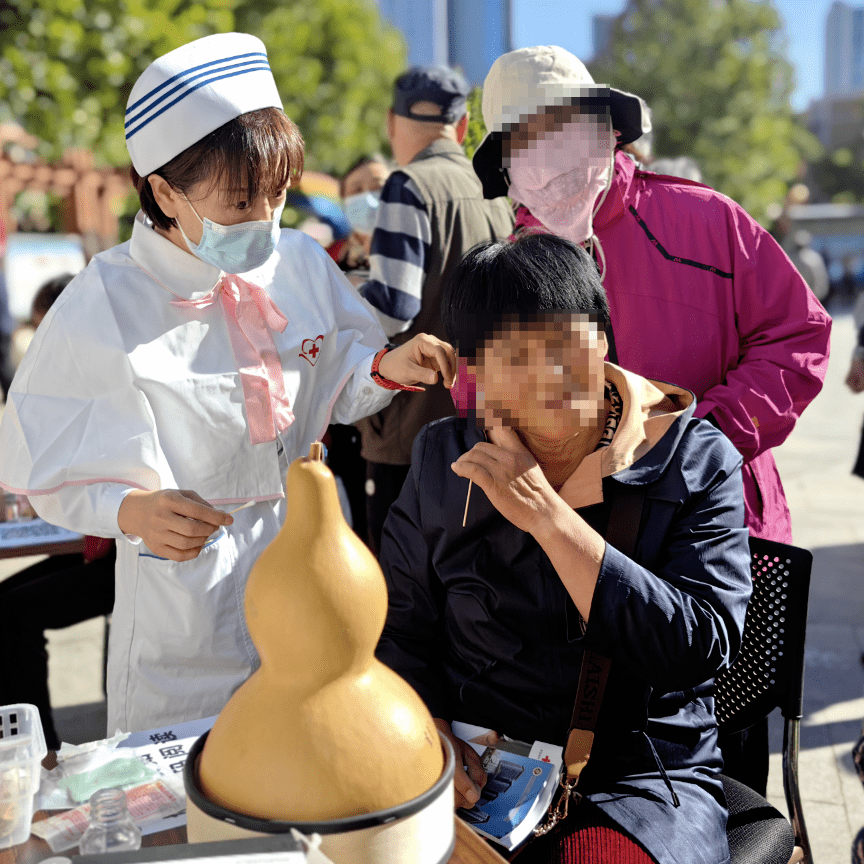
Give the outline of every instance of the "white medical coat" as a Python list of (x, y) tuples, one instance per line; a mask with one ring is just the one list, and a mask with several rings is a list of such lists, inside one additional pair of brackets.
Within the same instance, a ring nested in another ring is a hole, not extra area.
[[(372, 357), (387, 342), (375, 315), (318, 244), (299, 232), (285, 229), (271, 260), (242, 278), (263, 287), (289, 322), (283, 334), (272, 330), (295, 420), (271, 442), (251, 444), (242, 389), (221, 302), (200, 309), (172, 306), (174, 300), (200, 299), (219, 285), (223, 274), (156, 233), (138, 214), (130, 241), (100, 254), (68, 285), (40, 326), (10, 388), (0, 431), (0, 486), (29, 495), (36, 510), (46, 521), (88, 534), (118, 538), (116, 596), (110, 639), (108, 669), (108, 730), (136, 731), (215, 714), (260, 663), (246, 627), (243, 605), (245, 583), (251, 567), (285, 521), (285, 470), (334, 422), (349, 423), (382, 409), (395, 394), (376, 385), (370, 375)], [(257, 503), (234, 514), (234, 525), (215, 534), (196, 559), (182, 563), (158, 558), (137, 538), (124, 537), (116, 520), (124, 496), (133, 489), (190, 489), (224, 511), (251, 500)]]

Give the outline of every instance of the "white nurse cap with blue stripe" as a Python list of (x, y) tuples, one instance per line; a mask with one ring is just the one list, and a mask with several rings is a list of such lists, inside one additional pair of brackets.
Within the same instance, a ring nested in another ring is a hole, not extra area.
[(125, 118), (125, 135), (132, 162), (139, 175), (143, 177), (165, 164), (209, 133), (242, 114), (268, 107), (283, 108), (270, 68), (264, 44), (255, 36), (238, 33), (212, 35), (181, 46), (151, 63), (135, 83), (128, 102)]

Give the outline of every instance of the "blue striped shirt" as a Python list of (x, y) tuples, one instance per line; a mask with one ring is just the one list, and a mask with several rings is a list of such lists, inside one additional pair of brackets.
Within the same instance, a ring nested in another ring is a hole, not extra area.
[(358, 289), (376, 311), (383, 329), (389, 338), (408, 329), (421, 308), (423, 287), (430, 252), (431, 234), (431, 223), (421, 194), (408, 176), (402, 172), (396, 171), (391, 174), (382, 190), (371, 244), (370, 265), (370, 279)]

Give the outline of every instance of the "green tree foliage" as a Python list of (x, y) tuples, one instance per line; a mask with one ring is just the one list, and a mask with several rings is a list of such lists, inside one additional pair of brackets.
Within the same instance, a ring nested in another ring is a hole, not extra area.
[(393, 81), (404, 66), (405, 50), (399, 33), (382, 22), (373, 0), (167, 0), (0, 0), (0, 119), (15, 119), (43, 142), (41, 156), (55, 160), (67, 146), (91, 149), (100, 164), (128, 165), (123, 126), (125, 106), (134, 81), (154, 58), (191, 40), (214, 32), (249, 31), (263, 39), (287, 114), (299, 125), (306, 141), (309, 168), (339, 172), (361, 153), (380, 149), (386, 134), (385, 119)]
[(860, 146), (854, 149), (848, 148), (840, 148), (809, 164), (809, 177), (818, 195), (833, 203), (857, 203), (864, 202), (864, 147)]
[(406, 55), (401, 33), (383, 22), (373, 0), (241, 0), (237, 9), (237, 30), (256, 34), (267, 44), (270, 63), (287, 113), (299, 126), (305, 138), (309, 168), (341, 174), (359, 156), (381, 151), (386, 141), (386, 115), (392, 101), (393, 82), (404, 69)]
[(133, 83), (153, 58), (195, 38), (233, 27), (232, 0), (202, 0), (193, 3), (180, 0), (13, 0), (0, 6), (0, 30), (3, 48), (0, 54), (0, 108), (41, 140), (41, 156), (56, 160), (67, 147), (92, 149), (99, 163), (115, 165), (128, 164), (124, 133), (124, 108)]
[(463, 144), (463, 148), (468, 158), (472, 158), (475, 151), (487, 133), (487, 129), (482, 114), (482, 88), (476, 86), (469, 95), (467, 104), (469, 116), (468, 126)]
[(768, 204), (783, 201), (788, 185), (798, 175), (803, 158), (818, 157), (819, 143), (794, 118), (789, 99), (793, 86), (793, 70), (786, 57), (786, 43), (781, 19), (770, 0), (632, 0), (616, 22), (610, 51), (590, 68), (595, 80), (641, 95), (653, 110), (654, 150), (657, 157), (691, 156), (697, 160), (707, 183), (742, 204), (756, 219), (765, 222)]

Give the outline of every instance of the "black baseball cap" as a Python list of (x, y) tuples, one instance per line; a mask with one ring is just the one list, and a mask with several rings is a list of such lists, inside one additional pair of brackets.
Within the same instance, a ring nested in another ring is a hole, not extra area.
[[(467, 97), (470, 91), (468, 83), (460, 73), (446, 67), (424, 67), (416, 66), (406, 71), (395, 80), (392, 110), (397, 115), (424, 122), (455, 123), (465, 115), (467, 108)], [(441, 115), (422, 115), (412, 113), (411, 108), (417, 102), (430, 102), (441, 107)]]

